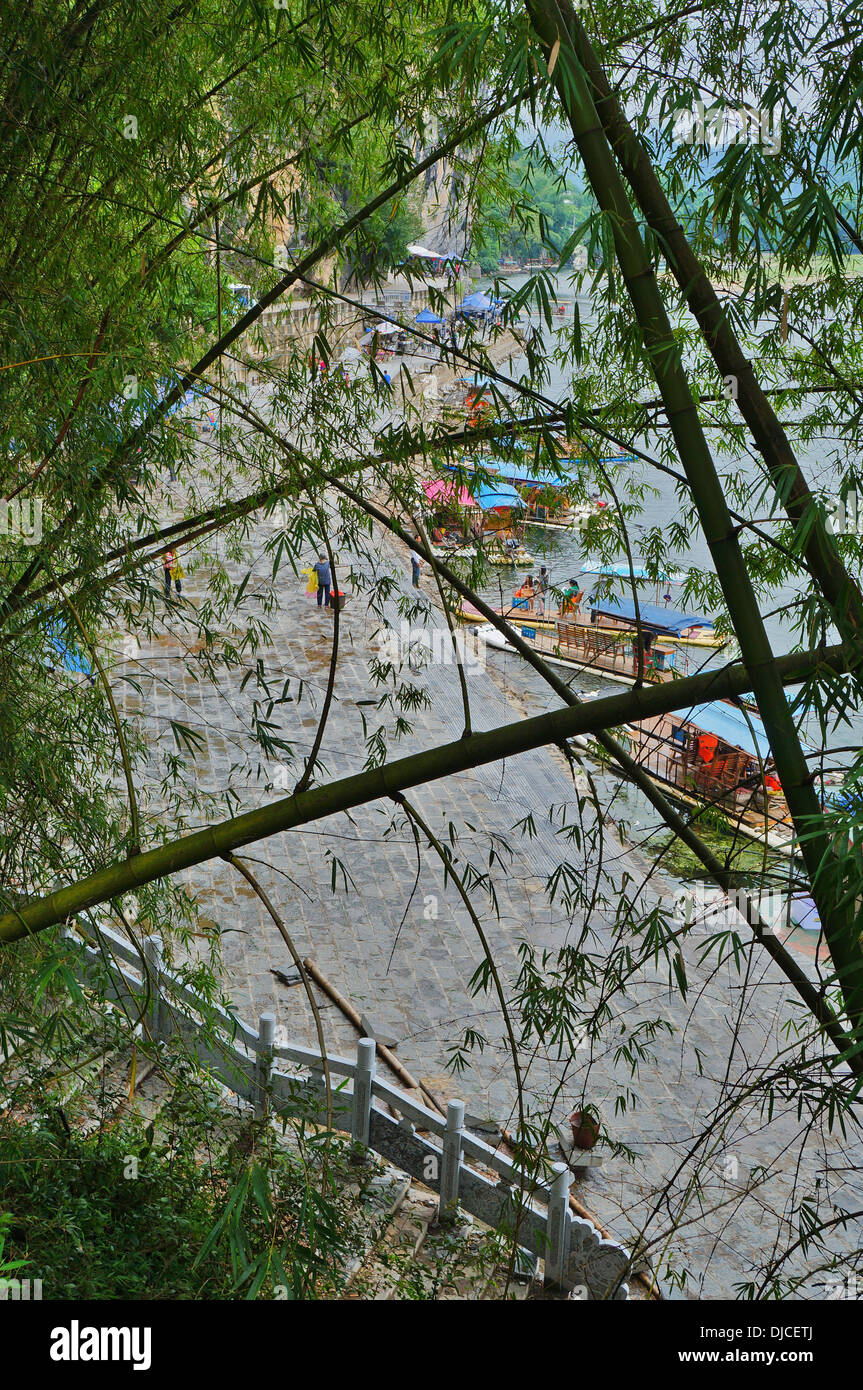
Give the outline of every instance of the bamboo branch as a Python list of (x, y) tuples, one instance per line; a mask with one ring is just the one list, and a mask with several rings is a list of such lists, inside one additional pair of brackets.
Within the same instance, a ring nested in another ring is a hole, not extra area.
[[(427, 170), (451, 154), (462, 144), (522, 101), (526, 93), (522, 89), (487, 109), (388, 185), (385, 189), (327, 235), (304, 257), (288, 271), (215, 342), (165, 395), (148, 417), (132, 433), (103, 468), (85, 485), (86, 496), (93, 496), (110, 481), (120, 466), (191, 387), (195, 386), (213, 363), (219, 361), (230, 345), (248, 331), (268, 307), (280, 299), (293, 285), (326, 256), (337, 249), (375, 212), (394, 198)], [(80, 514), (81, 504), (76, 502), (43, 542), (38, 553), (0, 604), (0, 628), (18, 607), (37, 573)]]
[[(17, 940), (66, 921), (79, 912), (152, 882), (273, 835), (414, 787), (544, 746), (678, 709), (687, 709), (702, 701), (742, 694), (750, 688), (750, 677), (745, 668), (734, 663), (716, 671), (640, 689), (522, 720), (429, 749), (272, 803), (179, 838), (120, 863), (111, 864), (68, 887), (23, 903), (0, 918), (0, 942)], [(776, 659), (776, 669), (788, 685), (802, 681), (824, 666), (836, 673), (847, 669), (842, 647), (833, 647), (814, 652), (794, 653)]]

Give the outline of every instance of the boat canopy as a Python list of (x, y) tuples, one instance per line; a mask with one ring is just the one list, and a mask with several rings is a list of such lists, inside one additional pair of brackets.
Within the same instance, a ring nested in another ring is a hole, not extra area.
[[(617, 464), (627, 462), (636, 462), (636, 456), (618, 453), (614, 455), (599, 457), (599, 464)], [(586, 463), (590, 464), (593, 460), (589, 457), (575, 456), (568, 454), (560, 455), (560, 462), (576, 466)]]
[(480, 484), (473, 490), (476, 501), (480, 508), (484, 511), (507, 508), (518, 509), (524, 509), (525, 503), (513, 486), (503, 483), (492, 485)]
[[(483, 456), (478, 462), (473, 465), (475, 469), (485, 470), (491, 475), (499, 475), (502, 480), (522, 486), (527, 485), (562, 488), (569, 486), (574, 480), (555, 473), (543, 471), (535, 472), (515, 461), (503, 460)], [(452, 471), (465, 467), (465, 462), (460, 463), (452, 463), (445, 465)]]
[(434, 480), (423, 483), (423, 489), (427, 500), (431, 503), (453, 503), (457, 501), (457, 505), (463, 507), (474, 507), (476, 504), (468, 489), (463, 486), (458, 489), (457, 500), (455, 481)]
[(608, 577), (634, 578), (640, 580), (657, 581), (663, 583), (680, 583), (684, 581), (686, 576), (678, 571), (668, 575), (662, 573), (657, 576), (650, 575), (645, 567), (641, 565), (630, 567), (623, 563), (608, 565), (598, 565), (587, 562), (581, 565), (581, 573), (585, 574)]
[(695, 706), (688, 710), (676, 711), (674, 715), (686, 723), (694, 724), (703, 731), (714, 735), (731, 745), (766, 761), (772, 756), (768, 739), (760, 715), (746, 711), (723, 701), (715, 701)]
[[(706, 615), (689, 614), (670, 608), (666, 608), (653, 604), (640, 602), (638, 606), (638, 617), (644, 628), (677, 636), (685, 630), (696, 627), (714, 628), (714, 622)], [(630, 622), (636, 622), (636, 610), (634, 601), (630, 598), (613, 596), (601, 600), (591, 596), (588, 605), (592, 611), (603, 616), (618, 617)]]
[(481, 465), (490, 473), (496, 474), (510, 482), (522, 485), (562, 488), (568, 486), (571, 480), (548, 471), (533, 471), (515, 461), (503, 460), (495, 458), (484, 458)]

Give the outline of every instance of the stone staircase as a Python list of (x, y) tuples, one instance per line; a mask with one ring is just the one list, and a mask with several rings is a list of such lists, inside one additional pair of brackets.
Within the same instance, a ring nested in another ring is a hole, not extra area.
[[(342, 1298), (351, 1300), (522, 1301), (529, 1299), (573, 1300), (577, 1295), (544, 1287), (540, 1263), (519, 1249), (512, 1264), (512, 1247), (482, 1222), (460, 1210), (450, 1224), (439, 1223), (439, 1195), (397, 1167), (370, 1153), (362, 1162), (337, 1170), (336, 1182), (351, 1211), (355, 1236), (353, 1249), (338, 1277)], [(87, 1137), (104, 1124), (111, 1125), (131, 1110), (164, 1135), (169, 1127), (164, 1108), (174, 1088), (153, 1064), (137, 1060), (134, 1091), (130, 1098), (131, 1050), (123, 1047), (71, 1070), (55, 1095), (68, 1127)], [(220, 1147), (229, 1145), (249, 1122), (249, 1107), (239, 1107), (230, 1092), (218, 1086), (220, 1115)], [(290, 1126), (278, 1142), (294, 1148)], [(19, 1118), (26, 1123), (29, 1117), (23, 1110)], [(16, 1068), (4, 1078), (8, 1085)]]
[(534, 1261), (529, 1269), (521, 1259), (509, 1279), (505, 1251), (487, 1226), (462, 1213), (449, 1227), (438, 1224), (438, 1196), (390, 1165), (378, 1165), (378, 1172), (357, 1196), (368, 1212), (368, 1244), (355, 1258), (346, 1272), (345, 1299), (454, 1301), (523, 1300), (541, 1292), (541, 1280)]
[[(145, 937), (142, 950), (102, 926), (99, 948), (67, 931), (74, 969), (104, 1018), (103, 1048), (82, 1042), (80, 1065), (65, 1063), (54, 1084), (49, 1071), (30, 1061), (82, 1132), (118, 1121), (132, 1103), (138, 1115), (167, 1133), (162, 1117), (173, 1091), (167, 1079), (174, 1061), (209, 1079), (213, 1123), (226, 1147), (239, 1141), (255, 1147), (254, 1129), (274, 1120), (271, 1135), (290, 1149), (290, 1125), (283, 1127), (279, 1115), (301, 1112), (306, 1133), (336, 1132), (337, 1172), (325, 1178), (336, 1183), (348, 1223), (362, 1230), (361, 1253), (335, 1274), (334, 1289), (348, 1288), (350, 1298), (509, 1298), (539, 1295), (536, 1253), (541, 1254), (549, 1286), (542, 1296), (626, 1300), (631, 1264), (627, 1251), (572, 1208), (569, 1192), (573, 1172), (566, 1162), (551, 1161), (551, 1172), (533, 1174), (524, 1202), (519, 1196), (525, 1177), (504, 1148), (473, 1133), (466, 1123), (464, 1102), (449, 1099), (445, 1116), (423, 1104), (424, 1098), (397, 1088), (376, 1070), (376, 1043), (360, 1037), (355, 1058), (327, 1055), (333, 1091), (327, 1095), (319, 1052), (275, 1038), (275, 1016), (262, 1013), (256, 1029), (219, 1005), (204, 1001), (191, 986), (165, 969), (158, 938)], [(134, 1045), (118, 1020), (118, 1003), (128, 1019), (143, 1010)], [(515, 1256), (499, 1231), (514, 1231), (519, 1241)], [(106, 1038), (113, 1017), (114, 1052)]]

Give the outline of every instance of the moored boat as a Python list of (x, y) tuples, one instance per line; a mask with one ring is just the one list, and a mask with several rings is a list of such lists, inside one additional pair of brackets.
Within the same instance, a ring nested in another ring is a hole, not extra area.
[(441, 480), (434, 480), (423, 484), (428, 512), (427, 519), (433, 555), (439, 558), (474, 558), (480, 546), (487, 561), (496, 566), (528, 566), (535, 563), (535, 558), (524, 546), (522, 516), (526, 505), (513, 486), (503, 483), (479, 483), (471, 489)]
[[(784, 854), (796, 853), (791, 817), (773, 766), (768, 740), (758, 713), (725, 700), (693, 706), (689, 711), (659, 715), (626, 727), (631, 753), (649, 776), (677, 801), (691, 807), (710, 807), (732, 830)], [(614, 682), (633, 685), (641, 672), (644, 682), (663, 682), (685, 673), (685, 654), (656, 634), (645, 647), (648, 631), (624, 633), (598, 624), (558, 620), (554, 631), (543, 632), (528, 626), (529, 620), (511, 625), (528, 645), (551, 664), (600, 674)], [(475, 628), (476, 635), (492, 649), (516, 650), (492, 624)], [(701, 615), (680, 614), (676, 620), (684, 632), (694, 619)]]
[(769, 742), (759, 713), (723, 699), (696, 705), (689, 709), (651, 717), (629, 727), (633, 755), (653, 780), (672, 791), (675, 799), (694, 805), (707, 805), (721, 813), (733, 828), (783, 854), (794, 851), (793, 827), (788, 806), (774, 770)]
[[(517, 591), (507, 620), (531, 646), (554, 664), (595, 671), (623, 683), (632, 684), (640, 677), (653, 681), (670, 679), (673, 674), (686, 674), (689, 662), (686, 647), (719, 647), (723, 642), (715, 637), (710, 617), (641, 603), (636, 611), (633, 600), (588, 600), (589, 619), (582, 615), (582, 591), (565, 590), (562, 609), (551, 615), (537, 610), (545, 607), (539, 595), (525, 596)], [(504, 649), (510, 644), (491, 624), (478, 626), (477, 633), (489, 646)], [(470, 616), (464, 607), (458, 616)]]
[[(693, 631), (700, 632), (710, 626), (710, 620), (702, 615), (681, 613), (674, 610), (654, 610), (652, 605), (641, 605), (639, 620), (617, 612), (615, 625), (605, 623), (605, 612), (590, 607), (590, 621), (585, 621), (581, 611), (582, 592), (576, 592), (568, 601), (569, 611), (557, 614), (544, 628), (526, 607), (541, 602), (536, 597), (525, 599), (515, 596), (513, 605), (525, 604), (525, 608), (508, 619), (510, 626), (539, 654), (554, 664), (596, 672), (618, 682), (632, 685), (639, 679), (655, 682), (669, 680), (676, 674), (686, 674), (687, 656), (666, 639)], [(490, 647), (500, 649), (512, 648), (506, 637), (489, 623), (476, 628), (477, 635)]]

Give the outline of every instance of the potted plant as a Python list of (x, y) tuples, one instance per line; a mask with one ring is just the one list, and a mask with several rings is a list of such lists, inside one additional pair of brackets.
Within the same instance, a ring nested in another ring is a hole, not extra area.
[(598, 1113), (593, 1106), (587, 1105), (580, 1109), (573, 1111), (569, 1116), (569, 1122), (571, 1126), (574, 1146), (581, 1150), (589, 1150), (593, 1148), (598, 1140), (600, 1129), (600, 1123)]

